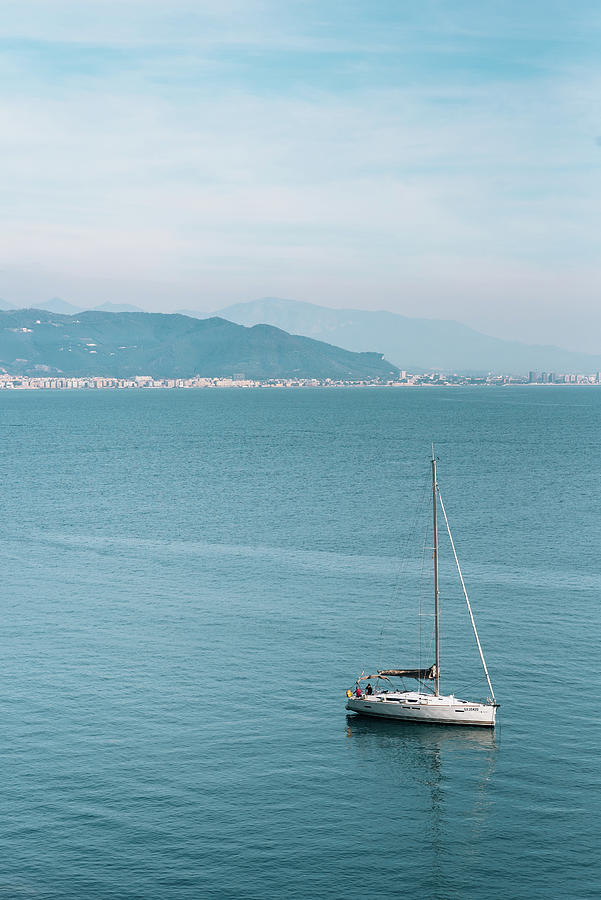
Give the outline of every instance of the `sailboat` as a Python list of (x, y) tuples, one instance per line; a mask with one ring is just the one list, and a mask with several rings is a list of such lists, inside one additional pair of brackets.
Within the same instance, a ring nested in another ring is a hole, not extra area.
[[(471, 606), (437, 479), (436, 458), (432, 450), (433, 564), (434, 576), (434, 663), (426, 668), (395, 668), (378, 670), (375, 674), (360, 674), (354, 691), (347, 690), (346, 710), (365, 715), (422, 723), (494, 727), (498, 707), (477, 630)], [(440, 650), (438, 513), (439, 505), (444, 519), (482, 665), (490, 693), (485, 702), (459, 699), (452, 694), (441, 694), (440, 689)], [(392, 679), (415, 679), (420, 687), (416, 690), (394, 689)], [(384, 689), (373, 689), (372, 680), (391, 686)], [(361, 682), (368, 684), (362, 691)]]

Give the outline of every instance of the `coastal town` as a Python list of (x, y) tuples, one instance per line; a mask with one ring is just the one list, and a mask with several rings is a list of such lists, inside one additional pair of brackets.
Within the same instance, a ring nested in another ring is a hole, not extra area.
[(526, 376), (495, 374), (478, 376), (432, 372), (415, 374), (401, 371), (397, 379), (365, 379), (361, 380), (298, 378), (251, 379), (240, 373), (225, 377), (211, 377), (196, 375), (189, 378), (156, 378), (149, 375), (140, 375), (124, 378), (97, 376), (67, 377), (60, 375), (28, 376), (0, 372), (0, 390), (134, 390), (224, 388), (279, 388), (388, 386), (392, 387), (415, 386), (441, 386), (486, 385), (492, 386), (548, 384), (601, 385), (601, 372), (589, 373), (539, 373), (532, 371)]

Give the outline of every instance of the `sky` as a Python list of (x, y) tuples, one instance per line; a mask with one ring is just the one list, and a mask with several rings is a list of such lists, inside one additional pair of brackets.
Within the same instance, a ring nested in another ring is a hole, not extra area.
[(57, 295), (77, 305), (134, 303), (152, 311), (207, 310), (264, 296), (280, 296), (329, 306), (390, 310), (404, 315), (454, 319), (498, 336), (601, 353), (601, 6), (587, 0), (478, 0), (169, 0), (5, 0), (0, 25), (0, 83), (1, 185), (0, 297), (9, 302), (36, 303)]

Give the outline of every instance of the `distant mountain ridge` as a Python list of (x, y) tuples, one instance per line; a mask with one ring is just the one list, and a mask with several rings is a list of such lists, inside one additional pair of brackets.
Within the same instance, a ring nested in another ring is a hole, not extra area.
[[(530, 370), (553, 372), (601, 372), (601, 355), (587, 354), (552, 346), (533, 345), (492, 337), (455, 321), (412, 318), (389, 312), (354, 309), (336, 309), (305, 302), (271, 297), (232, 305), (211, 314), (201, 311), (183, 309), (174, 314), (199, 320), (217, 316), (235, 324), (251, 327), (261, 324), (270, 325), (292, 335), (304, 336), (356, 353), (370, 352), (376, 349), (395, 365), (410, 372), (438, 371), (443, 372), (476, 373), (494, 372), (524, 375)], [(91, 310), (82, 308), (56, 297), (37, 305), (38, 309), (57, 314), (80, 315), (95, 311), (107, 312), (112, 315), (128, 312), (144, 313), (138, 306), (107, 302)], [(17, 311), (6, 301), (0, 298), (0, 310)]]
[(450, 372), (494, 372), (524, 374), (531, 370), (592, 372), (601, 370), (601, 357), (551, 346), (531, 345), (488, 336), (452, 320), (448, 321), (412, 318), (389, 312), (351, 309), (335, 309), (304, 302), (269, 297), (220, 309), (216, 314), (233, 322), (249, 326), (260, 322), (273, 325), (293, 334), (302, 334), (355, 351), (376, 347), (397, 366), (411, 372), (435, 371)]
[(61, 373), (68, 376), (100, 375), (123, 377), (146, 374), (157, 377), (226, 376), (242, 372), (247, 378), (260, 379), (293, 377), (345, 379), (395, 378), (399, 370), (384, 359), (378, 352), (356, 353), (305, 337), (292, 335), (272, 326), (260, 325), (248, 328), (217, 317), (198, 319), (176, 314), (86, 311), (76, 315), (64, 315), (38, 309), (23, 309), (0, 312), (0, 366), (12, 374), (38, 375), (48, 373)]
[[(130, 312), (145, 312), (142, 308), (134, 305), (109, 302), (93, 307), (83, 307), (73, 304), (58, 297), (54, 297), (49, 300), (36, 303), (34, 308), (67, 315), (75, 315), (85, 311)], [(0, 298), (0, 310), (11, 310), (24, 308), (18, 304), (10, 304)]]

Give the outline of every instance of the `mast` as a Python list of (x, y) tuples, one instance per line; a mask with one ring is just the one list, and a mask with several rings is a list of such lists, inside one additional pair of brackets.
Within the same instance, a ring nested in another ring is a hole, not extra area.
[(433, 511), (433, 549), (434, 571), (434, 615), (435, 637), (435, 695), (439, 696), (439, 600), (438, 567), (438, 542), (437, 519), (437, 491), (436, 468), (436, 459), (434, 453), (434, 449), (432, 446), (432, 489)]

